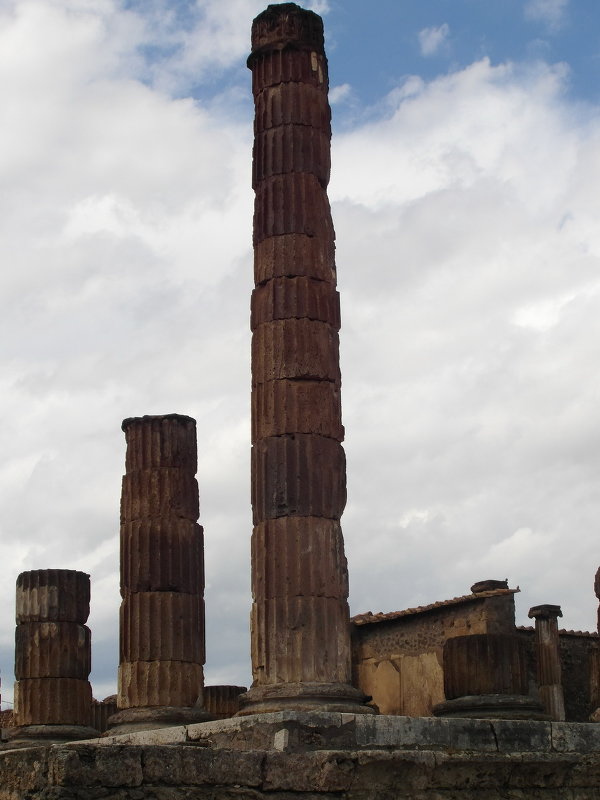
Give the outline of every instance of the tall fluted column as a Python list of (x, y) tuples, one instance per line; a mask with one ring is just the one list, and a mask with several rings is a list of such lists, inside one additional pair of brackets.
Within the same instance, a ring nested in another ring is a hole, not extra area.
[(255, 19), (252, 28), (252, 52), (249, 58), (255, 104), (255, 136), (253, 158), (255, 287), (251, 302), (252, 354), (252, 582), (253, 602), (251, 624), (253, 687), (241, 699), (243, 715), (289, 708), (372, 712), (363, 695), (351, 686), (347, 569), (340, 520), (346, 501), (345, 461), (341, 420), (338, 336), (340, 317), (334, 256), (334, 232), (326, 190), (330, 169), (330, 116), (327, 67), (321, 17), (292, 3), (273, 5)]
[(547, 713), (554, 721), (565, 721), (564, 697), (561, 674), (558, 625), (557, 618), (562, 615), (561, 606), (546, 604), (530, 608), (528, 614), (529, 618), (535, 618), (535, 624), (537, 673), (540, 697)]
[(172, 414), (125, 419), (122, 426), (127, 440), (126, 472), (123, 478), (121, 509), (121, 570), (120, 657), (117, 704), (120, 711), (109, 719), (109, 727), (121, 731), (162, 726), (211, 718), (203, 709), (204, 606), (203, 530), (198, 524), (199, 498), (196, 478), (197, 458), (195, 421), (187, 416)]
[(16, 727), (8, 731), (8, 739), (13, 743), (31, 744), (31, 740), (56, 741), (89, 738), (99, 734), (92, 727), (92, 693), (88, 678), (91, 668), (91, 636), (89, 628), (85, 624), (89, 616), (90, 598), (90, 576), (80, 571), (51, 569), (24, 572), (18, 576), (16, 587), (16, 606), (14, 716)]

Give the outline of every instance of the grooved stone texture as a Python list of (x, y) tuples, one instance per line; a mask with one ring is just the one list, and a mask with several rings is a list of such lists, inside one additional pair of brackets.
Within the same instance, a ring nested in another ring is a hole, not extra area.
[(199, 495), (195, 474), (197, 467), (196, 424), (190, 417), (174, 414), (126, 419), (123, 424), (127, 445), (121, 507), (121, 566), (120, 659), (117, 704), (119, 709), (141, 710), (139, 714), (121, 711), (108, 724), (153, 727), (153, 712), (144, 709), (160, 708), (161, 723), (175, 724), (174, 711), (187, 709), (202, 702), (204, 651), (204, 598), (203, 530), (197, 523), (199, 512)]
[(37, 570), (20, 574), (17, 579), (16, 596), (15, 668), (14, 715), (16, 727), (69, 725), (88, 727), (91, 723), (91, 689), (88, 679), (91, 667), (91, 634), (85, 623), (89, 615), (90, 592), (89, 576), (84, 573), (71, 570)]
[(328, 79), (321, 18), (290, 3), (271, 5), (253, 21), (250, 58), (255, 114), (252, 182), (255, 193), (253, 242), (255, 288), (251, 301), (252, 357), (252, 420), (251, 495), (253, 512), (251, 645), (254, 686), (241, 699), (241, 714), (264, 713), (282, 708), (364, 709), (364, 696), (351, 686), (347, 569), (340, 520), (346, 501), (346, 477), (341, 418), (339, 348), (340, 308), (336, 284), (334, 232), (326, 189), (330, 172), (330, 110), (327, 97)]

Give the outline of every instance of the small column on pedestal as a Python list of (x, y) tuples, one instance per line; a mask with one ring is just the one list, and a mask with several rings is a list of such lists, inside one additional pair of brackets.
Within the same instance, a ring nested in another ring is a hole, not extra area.
[(561, 671), (557, 617), (562, 616), (561, 606), (546, 604), (533, 607), (528, 612), (529, 618), (535, 618), (535, 624), (537, 673), (540, 697), (547, 714), (555, 721), (565, 721), (565, 713), (563, 689), (561, 679)]
[(18, 575), (16, 589), (16, 609), (14, 715), (15, 727), (4, 732), (10, 746), (31, 746), (33, 741), (43, 742), (68, 741), (95, 737), (99, 734), (92, 726), (92, 693), (88, 678), (91, 668), (91, 636), (89, 628), (85, 624), (89, 616), (90, 588), (89, 575), (79, 571), (50, 569), (24, 572)]
[(122, 426), (126, 437), (126, 472), (123, 478), (121, 506), (121, 572), (120, 653), (117, 704), (119, 711), (107, 721), (112, 733), (208, 720), (212, 718), (203, 708), (204, 604), (203, 529), (198, 525), (199, 507), (198, 485), (195, 476), (197, 465), (196, 429), (194, 420), (186, 416), (172, 414), (125, 419)]

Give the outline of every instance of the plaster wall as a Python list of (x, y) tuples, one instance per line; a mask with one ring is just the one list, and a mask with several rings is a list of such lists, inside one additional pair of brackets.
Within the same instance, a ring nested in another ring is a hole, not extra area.
[(355, 685), (372, 698), (382, 714), (391, 715), (429, 716), (434, 705), (444, 700), (442, 656), (444, 642), (451, 637), (481, 633), (508, 633), (514, 631), (514, 596), (507, 594), (482, 598), (474, 596), (457, 603), (449, 604), (371, 624), (354, 624), (352, 633), (353, 651), (353, 678)]

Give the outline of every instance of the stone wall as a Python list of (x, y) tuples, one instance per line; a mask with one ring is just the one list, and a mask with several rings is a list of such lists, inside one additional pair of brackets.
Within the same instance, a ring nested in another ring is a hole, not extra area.
[(74, 744), (0, 753), (0, 800), (192, 800), (267, 800), (383, 800), (390, 798), (425, 800), (598, 800), (600, 771), (600, 730), (599, 726), (556, 723), (392, 718), (345, 714), (295, 714), (287, 713), (195, 725)]
[[(600, 706), (600, 643), (598, 635), (593, 633), (566, 631), (562, 630), (559, 634), (560, 652), (566, 719), (572, 721), (587, 722), (592, 712)], [(533, 627), (518, 627), (517, 632), (527, 643), (530, 694), (536, 695), (536, 669), (535, 636)]]
[(434, 705), (444, 700), (442, 654), (444, 642), (451, 637), (480, 633), (509, 633), (514, 631), (514, 593), (508, 589), (481, 595), (473, 595), (398, 614), (375, 615), (373, 623), (365, 622), (367, 615), (354, 618), (352, 635), (353, 649), (353, 681), (362, 691), (371, 696), (382, 714), (404, 714), (412, 716), (429, 716)]

